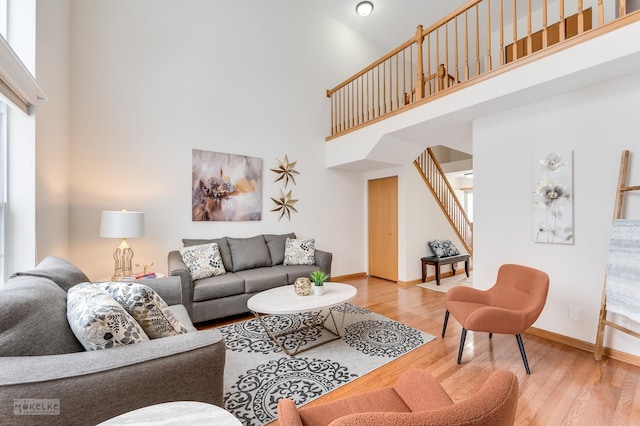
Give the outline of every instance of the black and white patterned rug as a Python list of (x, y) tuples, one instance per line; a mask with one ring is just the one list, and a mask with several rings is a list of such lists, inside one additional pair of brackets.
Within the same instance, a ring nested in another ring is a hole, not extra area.
[[(224, 383), (225, 408), (247, 426), (260, 426), (275, 420), (277, 416), (277, 403), (282, 398), (291, 398), (297, 406), (301, 406), (433, 340), (433, 336), (354, 305), (349, 304), (334, 309), (334, 316), (339, 325), (344, 311), (345, 317), (343, 337), (291, 357), (285, 354), (270, 340), (257, 318), (221, 327), (220, 330), (226, 340), (227, 350)], [(263, 318), (273, 330), (280, 331), (291, 330), (310, 322), (313, 312), (301, 315), (274, 315)], [(309, 332), (303, 343), (311, 345), (334, 336), (317, 326)], [(279, 338), (288, 351), (295, 349), (296, 342), (302, 335)]]

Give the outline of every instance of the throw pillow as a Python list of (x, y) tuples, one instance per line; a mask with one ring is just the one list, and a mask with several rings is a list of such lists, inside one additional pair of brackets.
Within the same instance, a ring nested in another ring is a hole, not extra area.
[(434, 240), (427, 243), (436, 257), (447, 257), (457, 255), (461, 254), (460, 253), (456, 246), (449, 240)]
[(460, 253), (456, 246), (450, 241), (448, 240), (443, 240), (442, 243), (442, 247), (445, 253), (445, 256), (452, 256), (459, 255)]
[(103, 289), (113, 297), (140, 325), (150, 339), (172, 336), (187, 333), (186, 329), (171, 311), (165, 302), (154, 290), (147, 286), (142, 284), (129, 282), (104, 282), (97, 285)]
[(428, 244), (431, 249), (433, 253), (436, 257), (445, 257), (446, 255), (444, 249), (443, 249), (441, 241), (437, 240), (432, 240), (434, 241), (429, 241)]
[(224, 266), (226, 271), (232, 271), (233, 269), (231, 253), (227, 239), (227, 236), (222, 238), (212, 239), (182, 239), (183, 246), (186, 247), (197, 245), (201, 245), (213, 243), (217, 243)]
[(247, 238), (227, 238), (231, 252), (234, 271), (239, 271), (261, 267), (271, 267), (272, 263), (268, 247), (263, 235)]
[(81, 283), (69, 289), (67, 296), (67, 319), (74, 334), (86, 350), (93, 350), (102, 349), (148, 341), (149, 339), (140, 326), (106, 291), (91, 283)]
[(0, 289), (0, 357), (51, 355), (85, 351), (74, 335), (67, 321), (67, 310), (66, 293), (57, 285), (48, 279), (37, 277), (20, 276), (9, 279)]
[(284, 260), (285, 246), (287, 238), (295, 239), (297, 237), (293, 232), (288, 234), (277, 235), (275, 234), (265, 234), (264, 237), (267, 244), (272, 262), (272, 266), (275, 265), (279, 265), (283, 264)]
[(48, 278), (55, 283), (66, 292), (70, 288), (80, 283), (90, 281), (88, 277), (77, 267), (66, 260), (53, 256), (48, 256), (39, 263), (35, 269), (23, 272), (16, 273), (12, 276), (27, 276)]
[(315, 265), (315, 241), (313, 238), (309, 239), (295, 239), (287, 238), (285, 245), (284, 265)]
[(222, 261), (217, 243), (211, 243), (207, 244), (180, 248), (180, 253), (186, 266), (188, 267), (194, 280), (220, 275), (226, 273), (224, 265)]

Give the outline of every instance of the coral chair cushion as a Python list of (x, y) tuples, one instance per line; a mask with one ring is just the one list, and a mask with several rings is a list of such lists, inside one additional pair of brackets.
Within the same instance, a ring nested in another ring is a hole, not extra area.
[(513, 425), (517, 408), (519, 389), (517, 377), (509, 371), (496, 371), (491, 374), (478, 392), (454, 405), (452, 400), (436, 380), (423, 370), (411, 369), (402, 373), (394, 386), (353, 395), (337, 400), (305, 407), (297, 408), (291, 399), (280, 399), (278, 406), (278, 418), (280, 426), (359, 426), (378, 425), (382, 426), (465, 425), (483, 425), (500, 426)]
[(332, 421), (346, 415), (359, 412), (411, 412), (410, 408), (404, 402), (392, 387), (384, 387), (365, 394), (359, 394), (320, 405), (307, 407), (299, 411), (300, 417), (304, 425), (327, 425)]
[(480, 290), (468, 287), (455, 287), (449, 290), (445, 296), (444, 303), (446, 308), (466, 330), (507, 334), (518, 334), (529, 328), (538, 317), (545, 304), (548, 290), (549, 280), (547, 274), (539, 270), (519, 265), (507, 264), (500, 267), (495, 285), (487, 290)]

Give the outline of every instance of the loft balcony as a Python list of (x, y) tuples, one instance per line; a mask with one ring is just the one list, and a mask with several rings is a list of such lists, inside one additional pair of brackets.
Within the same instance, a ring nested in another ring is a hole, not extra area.
[(411, 164), (427, 147), (441, 145), (472, 154), (472, 123), (476, 119), (600, 83), (640, 72), (640, 13), (630, 9), (632, 4), (630, 0), (541, 1), (473, 0), (426, 29), (419, 26), (414, 36), (386, 55), (327, 92), (331, 105), (331, 131), (326, 143), (326, 167), (362, 171)]

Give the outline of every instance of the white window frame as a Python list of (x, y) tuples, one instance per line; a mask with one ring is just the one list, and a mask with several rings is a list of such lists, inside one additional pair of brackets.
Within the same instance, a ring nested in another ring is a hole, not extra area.
[(8, 173), (7, 152), (7, 107), (5, 103), (0, 100), (0, 287), (4, 284), (5, 278), (5, 250), (6, 244), (5, 240), (6, 232), (7, 188)]
[[(6, 232), (7, 189), (8, 170), (7, 153), (7, 146), (6, 142), (7, 138), (7, 113), (6, 104), (0, 99), (0, 288), (6, 280), (5, 273), (5, 250), (6, 244), (5, 240)], [(7, 10), (7, 0), (0, 0), (0, 35), (6, 40), (8, 19)]]

